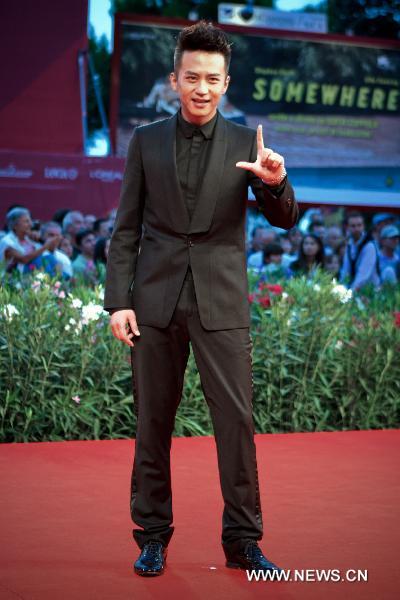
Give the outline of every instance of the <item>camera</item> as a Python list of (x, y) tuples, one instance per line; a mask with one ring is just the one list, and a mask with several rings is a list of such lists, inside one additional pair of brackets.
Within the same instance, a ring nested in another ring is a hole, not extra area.
[(249, 0), (246, 5), (246, 7), (241, 10), (240, 13), (240, 17), (245, 21), (249, 21), (254, 15), (254, 13), (253, 0)]

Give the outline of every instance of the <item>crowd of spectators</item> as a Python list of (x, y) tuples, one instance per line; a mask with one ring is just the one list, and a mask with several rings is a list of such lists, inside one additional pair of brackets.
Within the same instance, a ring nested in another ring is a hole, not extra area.
[(378, 289), (384, 284), (397, 284), (400, 280), (400, 239), (399, 216), (391, 213), (374, 213), (369, 227), (367, 227), (365, 214), (352, 209), (344, 213), (340, 210), (308, 209), (295, 227), (288, 232), (268, 226), (255, 215), (249, 219), (250, 228), (248, 232), (247, 263), (248, 269), (259, 276), (262, 280), (273, 283), (280, 279), (303, 275), (311, 279), (319, 269), (328, 272), (336, 279), (355, 292), (367, 286)]
[[(247, 268), (262, 280), (270, 283), (300, 275), (312, 278), (318, 270), (324, 270), (354, 291), (370, 285), (377, 289), (384, 283), (395, 285), (400, 281), (400, 233), (398, 215), (387, 213), (375, 213), (368, 228), (364, 214), (358, 211), (323, 209), (308, 209), (302, 216), (297, 226), (288, 231), (269, 226), (266, 220), (250, 208), (247, 220)], [(116, 214), (116, 208), (104, 218), (98, 218), (94, 215), (84, 215), (78, 210), (58, 210), (51, 220), (43, 222), (32, 220), (29, 210), (22, 206), (11, 206), (7, 212), (4, 230), (0, 232), (0, 261), (6, 274), (16, 271), (22, 274), (41, 269), (53, 276), (58, 276), (63, 279), (93, 284), (104, 283), (109, 245)]]
[(6, 273), (17, 271), (22, 274), (31, 272), (37, 269), (45, 271), (50, 275), (61, 279), (94, 284), (104, 283), (109, 245), (117, 210), (112, 210), (106, 218), (98, 218), (93, 215), (84, 215), (78, 210), (60, 210), (55, 213), (52, 220), (43, 222), (32, 220), (30, 211), (22, 206), (11, 206), (7, 212), (4, 230), (0, 232), (0, 260)]

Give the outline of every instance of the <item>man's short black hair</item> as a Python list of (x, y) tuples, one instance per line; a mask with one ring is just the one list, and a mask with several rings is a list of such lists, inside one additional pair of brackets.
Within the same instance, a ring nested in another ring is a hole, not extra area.
[(283, 255), (284, 251), (282, 247), (279, 243), (273, 242), (266, 245), (263, 251), (263, 254), (264, 262), (268, 259), (269, 259), (271, 255)]
[(348, 224), (350, 219), (353, 218), (362, 218), (364, 222), (365, 220), (363, 215), (360, 211), (356, 210), (352, 210), (346, 214), (345, 223), (346, 224)]
[(105, 222), (108, 222), (108, 219), (104, 218), (99, 218), (95, 220), (93, 224), (93, 232), (97, 233), (98, 232), (99, 232), (101, 224)]
[(200, 50), (212, 53), (219, 53), (224, 56), (226, 69), (226, 73), (228, 73), (231, 55), (231, 45), (225, 32), (211, 23), (202, 20), (197, 23), (181, 30), (178, 36), (174, 56), (174, 69), (176, 74), (180, 68), (183, 52), (186, 51), (195, 51)]

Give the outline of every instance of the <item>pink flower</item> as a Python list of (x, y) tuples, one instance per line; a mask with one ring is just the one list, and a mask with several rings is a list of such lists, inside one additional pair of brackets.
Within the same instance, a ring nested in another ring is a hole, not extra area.
[(280, 294), (283, 292), (283, 288), (281, 285), (277, 284), (267, 284), (267, 288), (271, 293), (276, 294)]
[(259, 304), (265, 308), (269, 308), (271, 305), (271, 301), (269, 296), (264, 296), (259, 298)]
[(77, 395), (75, 396), (74, 397), (73, 395), (72, 400), (78, 404), (81, 402), (79, 401), (81, 401), (79, 396)]
[(400, 328), (400, 311), (395, 311), (394, 314), (394, 323), (396, 328)]
[(261, 281), (258, 286), (261, 291), (268, 291), (274, 294), (282, 294), (283, 290), (282, 286), (278, 284), (269, 284), (262, 281)]

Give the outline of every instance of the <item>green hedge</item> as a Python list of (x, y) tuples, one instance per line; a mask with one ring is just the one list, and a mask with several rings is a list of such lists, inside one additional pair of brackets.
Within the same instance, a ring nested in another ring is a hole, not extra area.
[[(400, 291), (390, 288), (358, 298), (346, 298), (346, 292), (325, 274), (317, 274), (311, 283), (302, 277), (265, 288), (249, 275), (253, 348), (254, 415), (257, 432), (303, 431), (399, 427), (400, 389), (400, 330), (399, 325)], [(0, 442), (87, 439), (132, 438), (135, 433), (129, 348), (112, 337), (108, 314), (102, 311), (103, 287), (90, 288), (59, 283), (42, 273), (37, 272), (23, 279), (9, 279), (0, 291)], [(191, 352), (186, 374), (183, 398), (176, 417), (175, 435), (205, 435), (213, 432), (193, 357)]]

